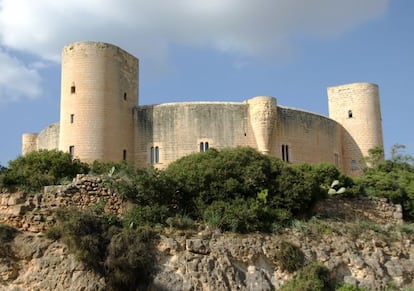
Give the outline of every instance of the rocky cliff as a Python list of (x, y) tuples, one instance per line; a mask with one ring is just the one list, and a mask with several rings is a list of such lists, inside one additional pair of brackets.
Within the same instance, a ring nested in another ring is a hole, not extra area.
[[(315, 260), (327, 267), (333, 280), (360, 286), (370, 290), (400, 290), (414, 286), (414, 226), (401, 223), (401, 208), (397, 205), (392, 205), (383, 200), (350, 200), (334, 198), (315, 206), (315, 217), (307, 221), (293, 221), (290, 227), (281, 229), (273, 235), (255, 233), (247, 235), (227, 233), (202, 228), (189, 230), (163, 229), (159, 235), (156, 244), (156, 271), (148, 290), (275, 290), (291, 279), (294, 273), (285, 269), (278, 253), (284, 241), (298, 248), (303, 255), (305, 265)], [(44, 193), (33, 195), (26, 195), (22, 193), (0, 194), (0, 221), (14, 226), (20, 231), (10, 241), (0, 246), (0, 290), (107, 290), (105, 278), (82, 265), (68, 250), (64, 244), (47, 239), (42, 232), (55, 222), (50, 214), (54, 208), (75, 206), (81, 208), (104, 202), (106, 210), (118, 214), (122, 213), (123, 203), (104, 187), (100, 178), (77, 177), (70, 185), (46, 189)]]

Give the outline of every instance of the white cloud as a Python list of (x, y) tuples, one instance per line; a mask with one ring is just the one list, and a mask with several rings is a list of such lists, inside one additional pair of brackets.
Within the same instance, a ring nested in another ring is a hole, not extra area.
[(29, 98), (36, 98), (42, 93), (41, 84), (41, 78), (38, 72), (24, 64), (15, 57), (11, 56), (0, 48), (0, 62), (1, 66), (0, 81), (0, 102), (18, 100), (24, 97)]
[(85, 40), (98, 40), (114, 42), (133, 51), (154, 57), (165, 52), (169, 44), (206, 45), (212, 48), (241, 55), (256, 56), (273, 53), (278, 54), (280, 50), (290, 46), (290, 39), (296, 34), (306, 34), (324, 37), (339, 34), (364, 22), (383, 14), (387, 8), (389, 0), (273, 0), (207, 0), (203, 1), (185, 0), (107, 0), (103, 2), (96, 0), (0, 0), (0, 37), (2, 44), (17, 49), (31, 52), (47, 59), (59, 60), (62, 46), (72, 41)]
[[(293, 44), (296, 37), (303, 36), (324, 38), (339, 35), (384, 14), (388, 7), (390, 0), (223, 0), (105, 0), (0, 0), (0, 46), (36, 56), (44, 60), (59, 62), (62, 47), (70, 42), (86, 40), (93, 40), (113, 43), (127, 50), (141, 59), (161, 67), (168, 61), (168, 49), (171, 45), (198, 46), (206, 47), (233, 55), (237, 58), (244, 57), (275, 57), (282, 59), (288, 57), (295, 48)], [(23, 70), (35, 80), (38, 76), (30, 65), (25, 65), (9, 57), (8, 61), (16, 65), (15, 70)], [(31, 96), (36, 95), (35, 91), (31, 91)]]

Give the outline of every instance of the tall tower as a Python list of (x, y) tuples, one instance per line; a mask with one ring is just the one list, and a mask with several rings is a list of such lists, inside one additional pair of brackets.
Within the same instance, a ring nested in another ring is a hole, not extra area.
[(343, 163), (346, 173), (353, 175), (358, 175), (366, 165), (362, 160), (364, 157), (368, 156), (369, 150), (375, 147), (379, 147), (383, 148), (382, 121), (381, 114), (378, 85), (370, 83), (353, 83), (328, 88), (329, 117), (341, 124), (344, 128), (344, 132), (342, 137), (343, 151)]
[(62, 54), (61, 99), (59, 144), (59, 149), (71, 153), (74, 157), (86, 162), (91, 162), (95, 160), (116, 161), (126, 160), (133, 161), (134, 153), (133, 109), (138, 103), (138, 59), (119, 48), (113, 45), (99, 42), (75, 42), (64, 47)]

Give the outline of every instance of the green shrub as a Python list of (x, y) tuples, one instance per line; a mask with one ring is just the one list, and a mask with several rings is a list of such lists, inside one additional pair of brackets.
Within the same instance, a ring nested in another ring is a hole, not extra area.
[(66, 244), (71, 252), (75, 254), (77, 258), (88, 266), (100, 272), (103, 272), (103, 264), (106, 253), (106, 248), (109, 241), (108, 233), (110, 226), (104, 218), (90, 212), (81, 212), (75, 209), (69, 210), (60, 210), (56, 212), (57, 223), (56, 226), (47, 232), (47, 236), (52, 239), (59, 239)]
[(142, 290), (146, 290), (145, 286), (149, 281), (154, 269), (155, 263), (154, 241), (156, 237), (155, 233), (151, 229), (145, 228), (141, 228), (136, 230), (130, 229), (126, 229), (112, 236), (111, 240), (108, 246), (108, 254), (105, 261), (105, 267), (108, 285), (111, 290)]
[(303, 266), (304, 262), (304, 255), (300, 248), (287, 241), (282, 241), (279, 246), (275, 254), (275, 258), (280, 266), (282, 270), (291, 273), (296, 271)]
[(188, 216), (186, 215), (177, 215), (173, 217), (168, 217), (166, 220), (167, 225), (178, 229), (190, 229), (194, 228), (195, 224), (195, 221)]
[(21, 189), (27, 191), (39, 191), (43, 186), (50, 185), (54, 185), (60, 183), (60, 181), (70, 179), (81, 173), (87, 173), (89, 169), (88, 165), (77, 160), (73, 160), (70, 154), (55, 150), (39, 150), (27, 154), (9, 162), (9, 166), (7, 170), (2, 171), (0, 178), (0, 188), (6, 188), (10, 189), (15, 188)]
[(204, 211), (204, 207), (215, 201), (231, 201), (237, 197), (245, 198), (250, 197), (256, 198), (257, 194), (263, 189), (268, 189), (272, 179), (272, 163), (270, 157), (261, 154), (251, 148), (241, 148), (226, 149), (220, 150), (210, 149), (206, 152), (193, 154), (182, 158), (170, 164), (164, 172), (170, 181), (174, 182), (175, 188), (174, 198), (182, 212), (194, 217), (200, 217)]
[(168, 210), (167, 206), (163, 205), (155, 204), (150, 205), (136, 205), (130, 208), (123, 216), (122, 220), (125, 227), (136, 228), (145, 225), (151, 225), (162, 224), (166, 222), (167, 217), (169, 217)]
[(0, 223), (0, 258), (4, 257), (8, 255), (9, 255), (10, 249), (9, 244), (14, 238), (17, 235), (18, 231), (14, 228), (8, 225)]
[(336, 291), (365, 291), (365, 289), (361, 287), (355, 285), (344, 283), (335, 288)]
[(314, 262), (304, 267), (295, 274), (293, 278), (278, 290), (285, 291), (295, 291), (299, 290), (304, 291), (327, 291), (332, 290), (332, 288), (329, 276), (329, 270), (325, 267), (319, 264)]
[[(374, 157), (368, 157), (369, 160), (375, 160), (374, 166), (370, 168), (365, 168), (363, 173), (357, 180), (358, 185), (364, 190), (366, 194), (370, 196), (383, 197), (387, 198), (394, 203), (401, 204), (403, 209), (404, 219), (407, 220), (414, 220), (414, 157), (407, 155), (401, 154), (400, 150), (405, 148), (404, 146), (396, 144), (391, 150), (391, 159), (383, 161), (379, 160)], [(369, 152), (371, 155), (379, 150), (375, 149)]]

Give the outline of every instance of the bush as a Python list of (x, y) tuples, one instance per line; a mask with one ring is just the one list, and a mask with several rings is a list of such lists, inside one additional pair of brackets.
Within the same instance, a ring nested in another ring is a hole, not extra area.
[(329, 278), (329, 270), (325, 267), (314, 262), (304, 267), (295, 274), (293, 278), (278, 290), (285, 291), (295, 291), (299, 290), (304, 291), (325, 291), (332, 290), (332, 285)]
[(77, 258), (88, 266), (99, 272), (103, 272), (103, 264), (106, 253), (106, 248), (109, 242), (109, 230), (110, 226), (104, 218), (95, 214), (86, 212), (81, 212), (72, 208), (71, 210), (60, 210), (56, 212), (57, 224), (47, 232), (47, 236), (51, 239), (59, 239), (66, 244), (71, 252), (75, 254)]
[(351, 284), (344, 283), (335, 288), (336, 291), (365, 291), (365, 289)]
[(157, 224), (164, 224), (168, 216), (168, 208), (164, 205), (154, 204), (152, 205), (136, 205), (131, 208), (124, 214), (122, 219), (124, 227), (135, 228), (140, 226), (147, 225), (153, 226)]
[(275, 254), (275, 258), (278, 262), (282, 270), (291, 273), (296, 271), (302, 267), (304, 263), (304, 255), (300, 248), (286, 241), (282, 241), (277, 250)]
[(41, 150), (37, 151), (31, 152), (12, 161), (10, 161), (8, 169), (2, 171), (0, 178), (0, 188), (4, 187), (10, 189), (15, 187), (22, 190), (29, 191), (38, 191), (44, 186), (58, 184), (60, 181), (70, 179), (81, 173), (87, 173), (89, 169), (88, 165), (77, 160), (73, 160), (70, 154), (55, 150)]
[(205, 207), (215, 201), (231, 201), (237, 197), (245, 198), (250, 197), (256, 198), (256, 195), (263, 189), (268, 189), (271, 182), (271, 177), (272, 165), (270, 157), (261, 154), (251, 148), (243, 148), (239, 148), (218, 150), (210, 149), (206, 152), (193, 154), (180, 159), (170, 164), (165, 171), (166, 176), (175, 184), (176, 190), (174, 194), (175, 200), (183, 212), (195, 217), (200, 217)]
[(9, 254), (10, 250), (9, 244), (14, 238), (17, 234), (17, 230), (14, 228), (8, 225), (0, 223), (0, 258), (7, 256)]
[(414, 218), (414, 165), (408, 162), (412, 157), (406, 157), (403, 159), (399, 154), (393, 153), (394, 159), (384, 161), (377, 163), (375, 167), (365, 169), (363, 175), (360, 176), (357, 181), (360, 186), (364, 189), (365, 193), (369, 196), (384, 197), (397, 204), (401, 204), (403, 208), (404, 219), (413, 220)]
[(154, 232), (147, 228), (141, 228), (137, 230), (129, 229), (125, 229), (112, 237), (108, 247), (108, 254), (105, 261), (105, 268), (110, 289), (115, 290), (136, 290), (146, 289), (145, 286), (149, 281), (155, 265), (154, 260), (155, 256), (153, 243), (156, 236)]

